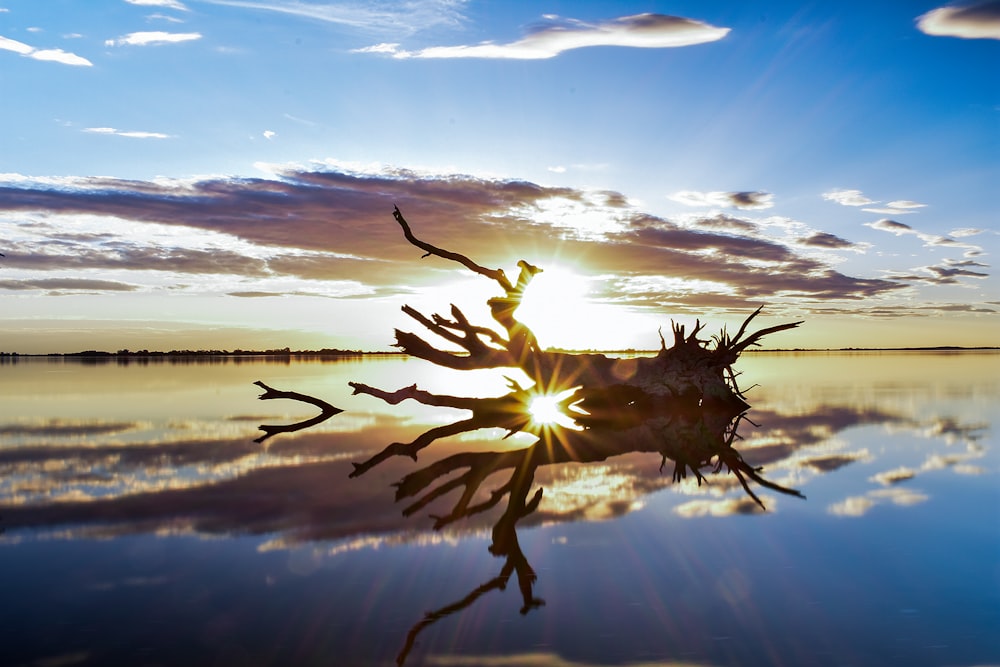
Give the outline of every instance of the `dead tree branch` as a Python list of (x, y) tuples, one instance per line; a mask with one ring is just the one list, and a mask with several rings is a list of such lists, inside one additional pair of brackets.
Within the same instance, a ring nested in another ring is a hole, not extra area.
[(313, 427), (344, 411), (323, 400), (312, 396), (295, 392), (278, 390), (270, 387), (260, 380), (253, 383), (265, 390), (259, 397), (258, 400), (288, 399), (307, 403), (320, 408), (321, 412), (315, 417), (288, 425), (260, 425), (259, 429), (265, 433), (254, 441), (261, 444), (274, 435), (280, 433), (287, 433)]

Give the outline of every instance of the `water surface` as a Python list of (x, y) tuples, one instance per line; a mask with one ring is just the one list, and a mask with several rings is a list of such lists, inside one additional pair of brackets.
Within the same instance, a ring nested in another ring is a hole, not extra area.
[[(351, 480), (352, 462), (463, 416), (459, 411), (350, 395), (349, 380), (393, 390), (416, 382), (423, 390), (496, 397), (507, 387), (501, 372), (456, 373), (404, 358), (327, 361), (228, 360), (118, 364), (36, 359), (0, 364), (0, 591), (0, 664), (106, 665), (392, 665), (405, 647), (407, 665), (970, 665), (1000, 663), (1000, 461), (994, 443), (1000, 404), (1000, 355), (993, 353), (908, 353), (753, 354), (741, 359), (739, 381), (753, 406), (735, 447), (770, 480), (803, 491), (805, 500), (752, 486), (768, 509), (764, 513), (726, 472), (676, 484), (658, 455), (635, 451), (594, 463), (545, 466), (534, 478), (544, 492), (537, 510), (517, 523), (516, 537), (523, 563), (490, 553), (502, 505), (434, 531), (433, 520), (455, 500), (448, 496), (404, 518), (391, 483), (456, 452), (515, 451), (532, 443), (533, 436), (478, 432), (435, 442), (415, 461), (398, 456)], [(289, 423), (312, 416), (314, 408), (290, 401), (257, 401), (257, 381), (322, 397), (346, 411), (312, 429), (255, 442), (260, 423)]]

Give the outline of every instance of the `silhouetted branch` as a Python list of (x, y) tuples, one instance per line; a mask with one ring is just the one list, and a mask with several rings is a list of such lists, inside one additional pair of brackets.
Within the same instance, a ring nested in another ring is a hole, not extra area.
[(254, 441), (261, 444), (275, 434), (293, 432), (314, 426), (343, 411), (318, 398), (297, 392), (277, 390), (268, 386), (260, 380), (253, 383), (266, 391), (258, 397), (259, 400), (288, 399), (308, 403), (321, 409), (321, 413), (315, 417), (288, 425), (260, 425), (259, 429), (265, 434)]

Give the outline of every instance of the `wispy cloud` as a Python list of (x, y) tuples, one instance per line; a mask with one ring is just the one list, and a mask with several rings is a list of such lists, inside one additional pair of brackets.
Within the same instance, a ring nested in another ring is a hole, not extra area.
[(859, 244), (852, 242), (830, 233), (821, 232), (817, 232), (813, 234), (799, 239), (799, 243), (806, 246), (831, 249), (849, 249), (859, 251), (864, 251), (868, 246), (864, 244)]
[(964, 277), (984, 279), (990, 276), (987, 272), (973, 270), (971, 267), (988, 268), (988, 265), (969, 260), (959, 261), (946, 259), (943, 263), (923, 266), (913, 269), (911, 273), (895, 272), (889, 272), (888, 276), (894, 280), (913, 282), (921, 282), (929, 284), (960, 284), (958, 278)]
[(81, 56), (57, 48), (53, 49), (40, 49), (15, 40), (0, 36), (0, 50), (10, 51), (20, 55), (42, 61), (54, 62), (74, 66), (93, 66), (92, 62)]
[(389, 54), (396, 58), (477, 58), (500, 59), (548, 59), (570, 50), (589, 47), (609, 46), (641, 48), (663, 48), (688, 46), (716, 41), (726, 36), (731, 29), (716, 27), (703, 22), (681, 17), (647, 13), (593, 23), (547, 15), (520, 40), (501, 44), (487, 42), (471, 45), (438, 46), (412, 51), (401, 49), (397, 43), (383, 43), (355, 50), (355, 52)]
[(189, 11), (189, 9), (182, 3), (177, 0), (124, 0), (129, 4), (141, 6), (158, 7), (183, 11)]
[(144, 31), (142, 32), (134, 32), (115, 39), (109, 39), (105, 41), (105, 46), (149, 46), (178, 43), (196, 40), (203, 38), (200, 33), (172, 33), (161, 31)]
[(461, 12), (466, 0), (389, 0), (377, 3), (319, 2), (304, 2), (300, 0), (202, 0), (206, 3), (262, 11), (275, 12), (313, 20), (348, 26), (366, 30), (408, 35), (426, 29), (438, 26), (458, 26), (464, 18)]
[(131, 138), (152, 139), (163, 139), (170, 138), (170, 135), (156, 132), (138, 131), (125, 131), (110, 127), (93, 127), (89, 128), (84, 128), (83, 131), (88, 133), (114, 135)]
[(866, 207), (861, 210), (887, 215), (903, 215), (915, 212), (927, 205), (918, 202), (906, 200), (899, 200), (891, 201), (881, 207), (869, 207), (880, 202), (873, 200), (863, 194), (860, 190), (851, 189), (849, 190), (835, 190), (824, 193), (822, 197), (827, 200), (847, 206), (858, 207)]
[(13, 280), (0, 280), (0, 290), (11, 290), (15, 291), (32, 290), (67, 291), (133, 291), (137, 289), (134, 285), (114, 281), (87, 279), (65, 278), (55, 278), (51, 279)]
[(707, 206), (743, 209), (767, 209), (773, 206), (773, 194), (760, 191), (732, 191), (728, 192), (716, 191), (709, 192), (689, 191), (680, 191), (669, 196), (671, 200), (691, 207), (703, 207)]
[(888, 232), (897, 236), (912, 235), (920, 239), (927, 246), (944, 246), (956, 249), (964, 249), (964, 257), (978, 257), (984, 253), (981, 246), (957, 241), (947, 236), (926, 233), (918, 230), (907, 224), (889, 219), (881, 219), (871, 223), (865, 223), (868, 227), (880, 231)]
[(861, 209), (866, 212), (872, 212), (885, 215), (904, 215), (916, 212), (920, 208), (926, 207), (926, 204), (903, 200), (888, 202), (884, 207), (868, 207)]
[(917, 28), (928, 35), (956, 37), (966, 39), (986, 38), (991, 39), (1000, 39), (1000, 2), (993, 0), (968, 4), (944, 6), (933, 10), (917, 18)]
[(823, 199), (835, 202), (842, 205), (859, 207), (877, 203), (877, 202), (865, 196), (860, 190), (851, 189), (845, 190), (834, 190), (827, 192), (822, 195)]

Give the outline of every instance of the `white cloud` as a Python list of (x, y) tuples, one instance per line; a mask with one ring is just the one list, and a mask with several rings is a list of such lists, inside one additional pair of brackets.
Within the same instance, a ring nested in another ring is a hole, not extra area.
[(984, 38), (989, 39), (1000, 39), (1000, 2), (995, 0), (959, 6), (946, 6), (935, 9), (917, 18), (917, 28), (928, 35), (956, 37), (966, 39)]
[(380, 43), (370, 46), (357, 49), (352, 52), (361, 53), (382, 53), (391, 54), (396, 53), (399, 49), (400, 43)]
[(707, 192), (691, 191), (680, 191), (669, 196), (671, 200), (688, 206), (697, 207), (707, 206), (746, 209), (765, 209), (773, 207), (773, 194), (765, 192), (755, 191), (728, 192), (718, 191)]
[(983, 233), (984, 230), (975, 228), (959, 228), (951, 231), (949, 235), (955, 237), (960, 238), (977, 235)]
[(124, 131), (109, 127), (93, 127), (82, 130), (85, 132), (99, 134), (103, 134), (119, 136), (131, 138), (146, 138), (161, 139), (170, 138), (170, 135), (156, 132), (134, 131)]
[(546, 16), (546, 22), (519, 40), (504, 44), (485, 42), (473, 45), (441, 46), (412, 51), (400, 49), (394, 44), (380, 44), (355, 51), (365, 53), (390, 53), (396, 58), (481, 58), (504, 59), (545, 59), (554, 57), (566, 51), (585, 47), (610, 46), (645, 48), (662, 48), (687, 46), (716, 41), (726, 36), (731, 29), (716, 27), (702, 22), (680, 17), (647, 13), (590, 24), (577, 20)]
[(76, 66), (92, 66), (92, 62), (78, 55), (58, 49), (38, 49), (27, 44), (1, 36), (0, 37), (0, 50), (11, 51), (20, 55), (43, 61), (56, 62)]
[(182, 42), (196, 40), (203, 36), (199, 33), (171, 33), (160, 31), (147, 31), (143, 32), (134, 32), (115, 39), (109, 39), (105, 41), (105, 46), (113, 46), (134, 45), (139, 46), (158, 45)]
[[(879, 203), (878, 201), (870, 199), (859, 190), (853, 189), (835, 190), (824, 193), (822, 197), (829, 201), (833, 201), (842, 205), (855, 207), (866, 206)], [(918, 208), (924, 208), (926, 204), (908, 200), (896, 200), (887, 203), (885, 206), (876, 208), (863, 208), (864, 211), (887, 215), (903, 215), (915, 212)]]
[(269, 140), (275, 136), (277, 136), (275, 132), (270, 130), (266, 130), (262, 133), (264, 137), (264, 138)]
[(175, 0), (124, 0), (129, 4), (140, 6), (152, 6), (184, 11), (188, 11), (188, 8), (182, 3)]
[(983, 247), (971, 244), (959, 242), (947, 236), (925, 233), (918, 230), (907, 224), (888, 219), (881, 219), (864, 225), (873, 229), (890, 233), (896, 236), (911, 234), (923, 241), (926, 246), (947, 246), (952, 248), (965, 250), (965, 257), (974, 257), (982, 254)]
[(859, 190), (853, 189), (847, 190), (835, 190), (822, 194), (823, 199), (847, 206), (862, 206), (879, 203), (867, 197)]
[(34, 47), (21, 42), (0, 36), (0, 50), (8, 50), (23, 55), (28, 55), (35, 50)]
[(887, 203), (885, 207), (875, 208), (864, 208), (863, 211), (887, 215), (904, 215), (916, 212), (916, 210), (928, 206), (925, 204), (907, 200), (895, 200)]
[(926, 204), (916, 202), (907, 200), (897, 200), (888, 202), (887, 206), (892, 207), (898, 209), (912, 209), (926, 207)]
[(67, 52), (61, 49), (46, 49), (42, 50), (37, 50), (30, 54), (30, 57), (38, 60), (62, 63), (63, 64), (77, 66), (92, 66), (92, 63), (87, 59), (72, 53)]

